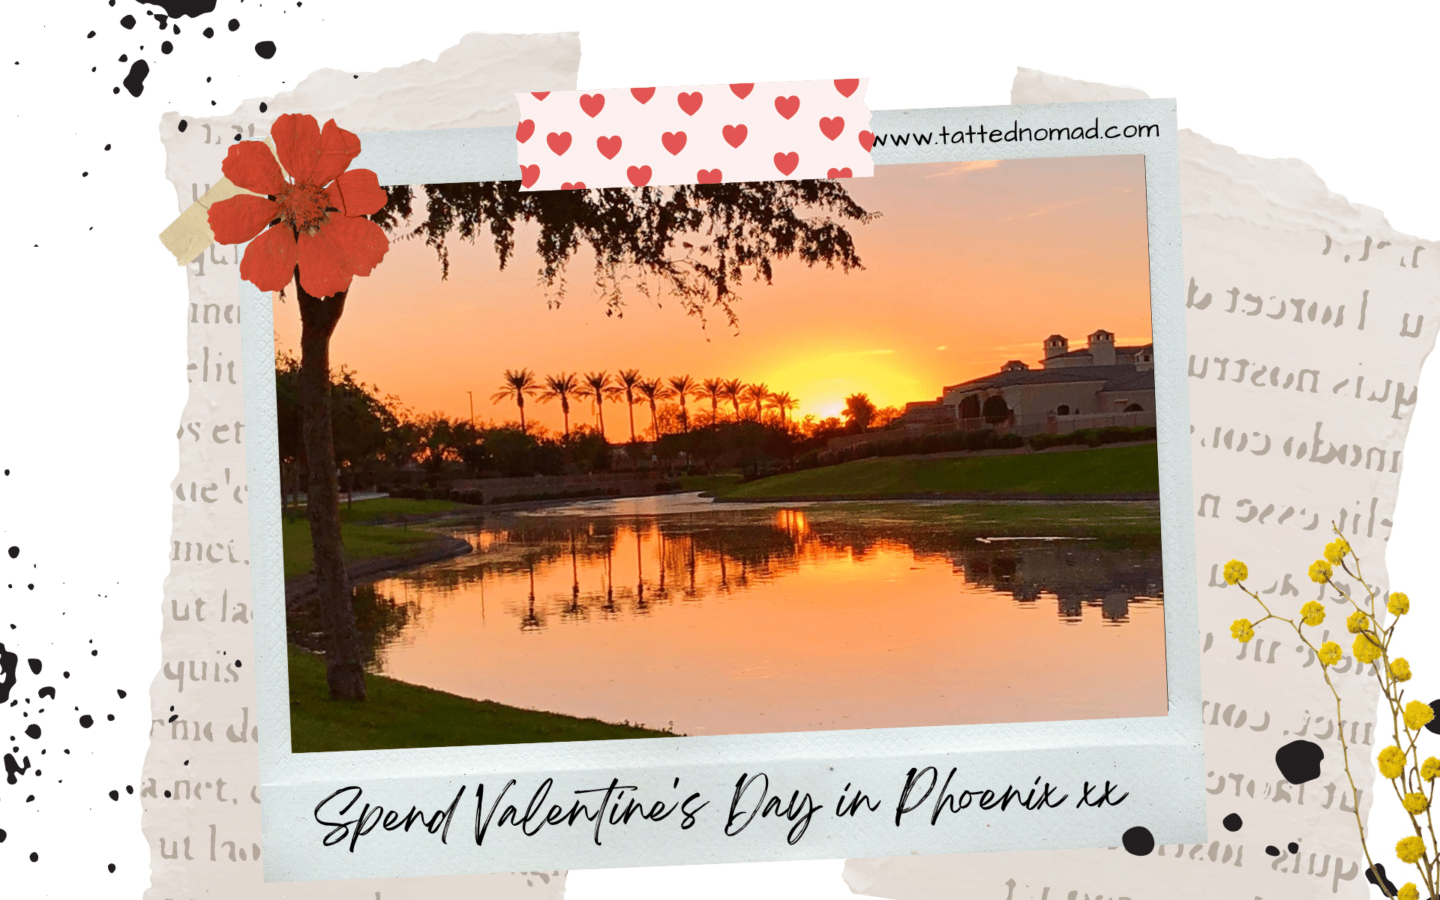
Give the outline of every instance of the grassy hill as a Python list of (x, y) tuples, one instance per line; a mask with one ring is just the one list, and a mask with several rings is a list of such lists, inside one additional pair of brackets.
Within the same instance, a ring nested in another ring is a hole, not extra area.
[(723, 500), (870, 499), (929, 496), (1058, 498), (1151, 497), (1158, 495), (1158, 459), (1154, 443), (1078, 450), (987, 456), (926, 457), (878, 457), (773, 476), (746, 483), (716, 483), (713, 492)]

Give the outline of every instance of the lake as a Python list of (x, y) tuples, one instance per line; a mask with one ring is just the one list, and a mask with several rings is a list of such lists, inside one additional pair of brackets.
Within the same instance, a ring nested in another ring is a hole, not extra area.
[(1157, 503), (994, 504), (943, 502), (726, 504), (688, 494), (567, 504), (528, 512), (484, 512), (450, 532), (471, 542), (475, 552), (357, 589), (361, 622), (368, 634), (372, 671), (447, 692), (522, 707), (703, 735), (1165, 715), (1166, 707), (1162, 574)]

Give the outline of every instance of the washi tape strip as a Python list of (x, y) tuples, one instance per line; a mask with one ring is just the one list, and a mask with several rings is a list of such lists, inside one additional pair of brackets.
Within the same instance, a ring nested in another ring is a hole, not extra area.
[(515, 134), (524, 190), (543, 190), (756, 181), (862, 177), (872, 176), (870, 113), (864, 99), (868, 78), (832, 80), (529, 93), (517, 94), (522, 117)]

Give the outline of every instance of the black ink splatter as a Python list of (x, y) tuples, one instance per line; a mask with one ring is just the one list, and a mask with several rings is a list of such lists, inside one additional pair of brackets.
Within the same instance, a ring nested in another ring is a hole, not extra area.
[(1226, 815), (1222, 822), (1223, 826), (1227, 831), (1234, 832), (1239, 831), (1243, 826), (1243, 820), (1240, 815), (1234, 813)]
[(269, 40), (257, 43), (254, 48), (256, 53), (263, 59), (269, 60), (276, 54), (276, 46), (274, 42)]
[(1149, 829), (1143, 826), (1136, 826), (1127, 830), (1122, 837), (1122, 842), (1125, 849), (1134, 856), (1146, 856), (1154, 850), (1155, 840)]
[(1287, 844), (1287, 849), (1291, 854), (1295, 854), (1299, 852), (1299, 847), (1298, 843), (1293, 841)]
[(42, 731), (38, 724), (32, 723), (25, 730), (25, 734), (32, 739), (38, 739), (41, 735)]
[(1291, 784), (1298, 785), (1314, 780), (1320, 776), (1320, 764), (1325, 755), (1323, 749), (1317, 744), (1311, 741), (1302, 739), (1286, 744), (1277, 750), (1275, 758), (1276, 764), (1284, 778)]
[(138, 59), (132, 66), (130, 71), (122, 83), (131, 95), (138, 98), (144, 90), (144, 81), (149, 73), (148, 63), (143, 59)]
[(124, 699), (127, 695), (126, 691), (122, 689), (117, 689), (117, 694), (120, 699)]
[(119, 797), (119, 793), (118, 790), (112, 790), (108, 792), (108, 795), (112, 801), (118, 801)]
[(1265, 851), (1268, 855), (1277, 857), (1281, 855), (1281, 851), (1276, 847), (1272, 845), (1270, 845), (1265, 848)]
[(18, 660), (18, 655), (5, 650), (4, 644), (0, 642), (0, 675), (4, 675), (0, 680), (0, 704), (9, 699), (9, 695), (17, 680), (16, 671)]
[(161, 49), (162, 54), (168, 55), (174, 50), (173, 45), (169, 40), (162, 42)]
[(214, 34), (213, 28), (207, 27), (201, 32), (206, 39), (213, 38)]
[(29, 667), (33, 674), (38, 675), (42, 671), (43, 663), (39, 658), (30, 658), (26, 660)]
[(177, 127), (178, 131), (182, 133), (186, 130), (188, 126), (188, 122), (182, 119), (179, 122)]
[(12, 785), (17, 783), (17, 776), (22, 775), (30, 768), (30, 762), (27, 756), (23, 757), (23, 764), (17, 764), (15, 757), (10, 753), (6, 753), (4, 759), (4, 765), (7, 777), (7, 783)]
[(240, 26), (240, 24), (237, 19), (229, 19), (227, 26), (230, 32), (234, 32), (238, 30)]
[(93, 724), (93, 719), (89, 714), (85, 714), (79, 717), (79, 724), (84, 728), (90, 728)]
[(17, 546), (11, 546), (8, 550), (8, 554), (12, 559), (17, 558), (20, 552), (20, 548)]
[(121, 26), (128, 30), (134, 28), (137, 23), (133, 15), (127, 15), (120, 20)]
[(51, 686), (42, 687), (37, 693), (40, 699), (45, 699), (47, 696), (51, 699), (55, 699), (56, 695), (55, 688)]
[(268, 108), (268, 104), (263, 101), (259, 105), (259, 109), (262, 114), (266, 112)]
[[(1386, 876), (1384, 863), (1375, 863), (1373, 870), (1368, 868), (1365, 872), (1366, 879), (1370, 884), (1379, 886), (1382, 883), (1387, 896), (1394, 897), (1398, 895), (1398, 889)], [(1379, 874), (1379, 881), (1377, 881), (1376, 874), (1377, 870)]]
[(182, 17), (197, 17), (214, 11), (218, 0), (139, 0), (139, 2), (160, 7), (165, 11), (166, 16), (175, 18)]
[(1426, 730), (1436, 734), (1440, 734), (1440, 699), (1432, 700), (1429, 705), (1435, 716), (1424, 726)]

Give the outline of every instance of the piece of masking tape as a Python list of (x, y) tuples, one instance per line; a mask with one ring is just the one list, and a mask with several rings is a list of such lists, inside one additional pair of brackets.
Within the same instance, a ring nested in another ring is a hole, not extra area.
[[(188, 265), (214, 242), (215, 238), (208, 221), (208, 210), (213, 204), (238, 195), (254, 193), (236, 185), (223, 177), (187, 208), (168, 226), (159, 235), (160, 241), (175, 257), (179, 265)], [(274, 144), (267, 137), (264, 142), (274, 153)]]

